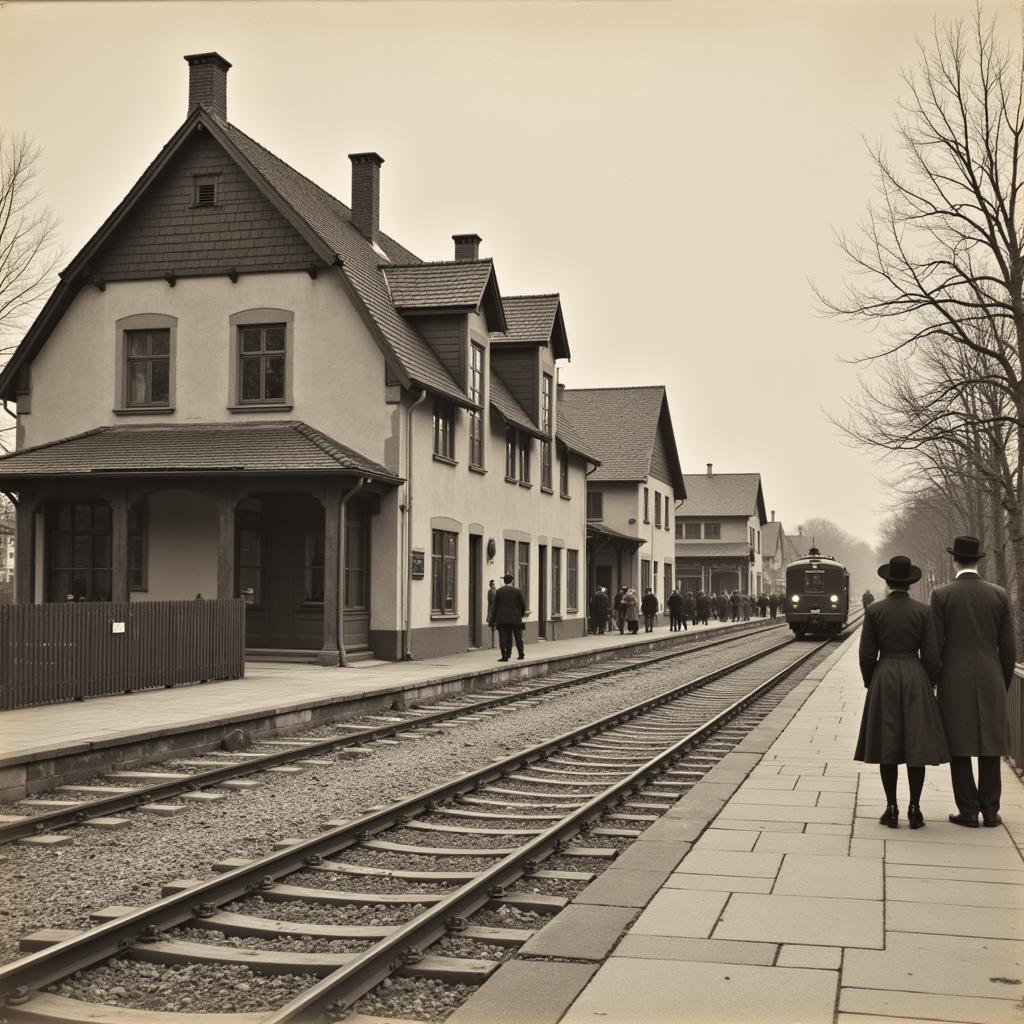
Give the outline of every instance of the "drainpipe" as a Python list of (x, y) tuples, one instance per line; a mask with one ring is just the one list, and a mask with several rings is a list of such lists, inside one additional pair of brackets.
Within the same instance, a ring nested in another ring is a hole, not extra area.
[(360, 477), (353, 487), (343, 495), (340, 502), (339, 513), (340, 520), (339, 549), (338, 555), (339, 563), (338, 626), (339, 661), (340, 667), (348, 667), (347, 656), (344, 634), (344, 615), (345, 581), (344, 575), (346, 560), (346, 519), (347, 505), (350, 499), (371, 480)]
[(403, 574), (404, 598), (404, 616), (402, 642), (402, 660), (407, 661), (412, 660), (410, 639), (411, 623), (411, 589), (409, 577), (409, 569), (411, 562), (413, 491), (413, 416), (417, 407), (424, 402), (427, 396), (427, 389), (421, 388), (419, 397), (413, 402), (409, 409), (407, 423), (406, 498), (406, 535), (403, 553), (406, 561), (406, 567)]
[(12, 412), (8, 405), (8, 400), (4, 399), (2, 402), (2, 406), (5, 412), (12, 418), (16, 420), (18, 415), (14, 412)]

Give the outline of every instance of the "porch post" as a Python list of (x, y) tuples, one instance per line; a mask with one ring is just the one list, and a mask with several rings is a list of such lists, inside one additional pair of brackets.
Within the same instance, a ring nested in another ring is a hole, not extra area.
[(231, 490), (219, 492), (216, 499), (218, 519), (217, 594), (218, 600), (227, 600), (234, 597), (235, 583), (235, 496)]
[(129, 599), (128, 560), (128, 516), (129, 498), (127, 492), (116, 492), (110, 499), (112, 514), (112, 568), (111, 601), (126, 603)]
[(16, 511), (15, 570), (15, 602), (19, 604), (32, 604), (35, 599), (35, 521), (37, 500), (35, 495), (21, 489), (18, 493), (18, 503)]
[(341, 580), (342, 576), (341, 561), (341, 489), (337, 486), (329, 486), (321, 498), (324, 509), (324, 579), (323, 644), (318, 656), (318, 663), (324, 666), (337, 667), (340, 663), (339, 638), (338, 633)]

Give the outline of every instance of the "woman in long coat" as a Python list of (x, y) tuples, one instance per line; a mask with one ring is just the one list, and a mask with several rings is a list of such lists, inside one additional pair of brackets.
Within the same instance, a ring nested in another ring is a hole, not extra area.
[(624, 611), (624, 618), (630, 633), (634, 634), (638, 632), (639, 624), (639, 604), (634, 590), (630, 588), (623, 597), (622, 602), (622, 607)]
[(929, 606), (909, 598), (909, 586), (921, 578), (921, 570), (904, 556), (895, 556), (877, 572), (888, 585), (889, 596), (866, 609), (859, 650), (860, 667), (867, 693), (854, 760), (878, 764), (887, 805), (879, 823), (898, 828), (897, 781), (899, 764), (905, 764), (910, 790), (907, 818), (912, 830), (925, 825), (919, 804), (927, 765), (946, 763), (950, 758), (933, 688), (940, 675), (939, 652)]

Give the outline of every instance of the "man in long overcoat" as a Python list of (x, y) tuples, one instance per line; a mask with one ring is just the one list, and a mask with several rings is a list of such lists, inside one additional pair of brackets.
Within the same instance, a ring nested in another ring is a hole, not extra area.
[(625, 611), (623, 607), (623, 601), (627, 592), (627, 587), (621, 586), (614, 599), (614, 613), (617, 626), (621, 635), (624, 631), (625, 625)]
[(696, 597), (696, 611), (695, 624), (700, 623), (706, 626), (708, 622), (711, 602), (708, 596), (701, 590)]
[[(952, 782), (958, 814), (948, 816), (953, 823), (977, 828), (979, 811), (987, 827), (1000, 825), (999, 807), (1001, 794), (1000, 757), (1008, 751), (1009, 738), (1006, 694), (1012, 681), (1015, 661), (1015, 637), (1010, 603), (1005, 590), (980, 578), (976, 565), (983, 555), (978, 538), (958, 535), (949, 551), (957, 574), (954, 581), (932, 591), (931, 608), (942, 666), (936, 694), (949, 748)], [(975, 782), (971, 758), (978, 757), (978, 776)]]
[(736, 622), (740, 621), (740, 615), (741, 599), (738, 591), (733, 591), (729, 598), (729, 603), (731, 610), (732, 621)]
[[(487, 621), (491, 623), (493, 605), (496, 593), (496, 588), (495, 579), (489, 580), (489, 587), (486, 594), (487, 600)], [(492, 625), (491, 630), (491, 647), (494, 648), (494, 628)]]
[(768, 598), (768, 605), (771, 619), (775, 619), (777, 615), (779, 601), (777, 596), (773, 591)]
[(696, 625), (696, 601), (692, 592), (687, 591), (682, 599), (682, 625), (686, 630), (688, 621), (693, 621)]
[(490, 625), (498, 627), (501, 656), (499, 662), (506, 662), (510, 659), (513, 640), (517, 650), (519, 660), (523, 660), (525, 656), (523, 640), (523, 616), (526, 612), (527, 608), (523, 593), (519, 588), (512, 585), (513, 577), (510, 573), (503, 576), (504, 585), (496, 591), (491, 610)]
[(666, 604), (670, 619), (670, 631), (679, 631), (681, 625), (684, 630), (686, 627), (686, 622), (683, 616), (683, 611), (684, 601), (677, 589), (673, 589), (667, 599)]
[(591, 622), (591, 633), (603, 635), (607, 624), (609, 608), (608, 597), (603, 587), (599, 586), (591, 598), (589, 607)]
[(653, 632), (655, 619), (660, 609), (660, 604), (656, 596), (651, 588), (647, 588), (646, 592), (642, 598), (641, 607), (644, 616), (645, 626), (645, 632)]

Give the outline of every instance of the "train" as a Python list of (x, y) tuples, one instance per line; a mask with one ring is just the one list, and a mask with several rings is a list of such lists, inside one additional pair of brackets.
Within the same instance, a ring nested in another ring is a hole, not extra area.
[(845, 565), (833, 557), (822, 555), (819, 549), (812, 547), (807, 556), (794, 560), (786, 570), (785, 616), (790, 628), (798, 639), (807, 636), (833, 636), (839, 634), (846, 626), (850, 610), (850, 591), (849, 574)]

